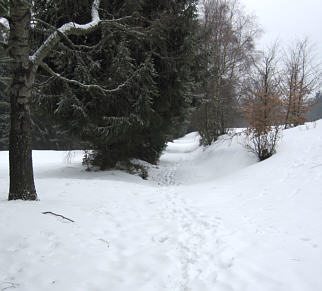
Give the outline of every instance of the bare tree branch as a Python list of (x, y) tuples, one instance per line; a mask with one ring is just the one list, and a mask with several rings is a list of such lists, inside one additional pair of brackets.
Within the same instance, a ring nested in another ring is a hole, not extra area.
[(48, 54), (53, 47), (60, 41), (62, 36), (61, 33), (67, 35), (84, 35), (89, 33), (97, 29), (101, 21), (99, 16), (98, 9), (100, 4), (100, 0), (94, 0), (92, 6), (92, 19), (90, 23), (84, 24), (78, 24), (74, 22), (70, 22), (63, 25), (56, 31), (51, 34), (46, 40), (36, 51), (31, 57), (30, 55), (30, 60), (36, 68), (41, 64), (43, 60)]
[(47, 85), (52, 81), (57, 78), (54, 76), (52, 76), (45, 81), (41, 83), (37, 83), (37, 85), (36, 83), (37, 87), (43, 87)]
[[(143, 37), (146, 35), (144, 33), (137, 30), (138, 28), (134, 29), (136, 28), (130, 27), (128, 26), (118, 22), (114, 22), (113, 25), (124, 31), (124, 32), (128, 34), (132, 34)], [(104, 20), (100, 22), (104, 23), (110, 23), (112, 22), (108, 21), (107, 21)]]
[(116, 92), (120, 90), (129, 84), (129, 83), (140, 69), (140, 68), (135, 72), (134, 72), (132, 76), (124, 82), (113, 89), (107, 89), (99, 85), (95, 84), (85, 84), (73, 79), (69, 79), (59, 74), (54, 71), (45, 63), (41, 63), (40, 66), (50, 74), (55, 77), (70, 84), (78, 86), (88, 90), (95, 89), (100, 91), (104, 94), (112, 93)]
[(95, 48), (99, 46), (100, 44), (100, 42), (92, 46), (83, 45), (79, 45), (72, 42), (72, 41), (66, 34), (62, 32), (54, 26), (42, 20), (37, 18), (33, 18), (33, 21), (38, 22), (49, 28), (53, 31), (58, 33), (64, 40), (66, 40), (69, 45), (74, 49), (85, 49), (90, 50)]
[(98, 10), (100, 5), (100, 0), (94, 0), (92, 6), (92, 19), (90, 23), (84, 24), (78, 24), (74, 22), (70, 22), (63, 25), (52, 33), (38, 49), (34, 53), (30, 58), (30, 61), (34, 64), (35, 68), (37, 68), (55, 45), (60, 41), (62, 37), (66, 38), (69, 35), (85, 35), (97, 29), (100, 24), (113, 23), (117, 23), (131, 18), (133, 16), (128, 16), (116, 19), (104, 20), (100, 19)]

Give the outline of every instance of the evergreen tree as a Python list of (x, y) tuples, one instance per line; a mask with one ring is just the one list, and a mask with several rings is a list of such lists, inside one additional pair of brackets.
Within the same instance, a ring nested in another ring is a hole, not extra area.
[[(74, 43), (80, 45), (77, 50), (66, 41), (61, 44), (58, 52), (53, 54), (49, 64), (62, 75), (88, 83), (97, 83), (107, 89), (119, 88), (118, 89), (107, 94), (96, 89), (86, 90), (81, 87), (55, 80), (40, 89), (43, 97), (57, 95), (55, 112), (61, 126), (70, 133), (81, 138), (94, 152), (90, 157), (90, 161), (101, 168), (113, 167), (117, 162), (134, 158), (139, 158), (151, 162), (156, 162), (170, 135), (175, 121), (183, 120), (192, 95), (191, 62), (194, 58), (195, 50), (194, 38), (195, 20), (195, 1), (178, 1), (174, 2), (164, 1), (103, 1), (101, 7), (106, 19), (112, 15), (116, 18), (131, 16), (125, 23), (104, 27), (89, 36), (72, 38)], [(54, 8), (45, 1), (36, 1), (35, 15), (54, 26), (59, 25), (60, 17), (64, 23), (68, 10), (68, 1), (62, 1)], [(87, 22), (84, 11), (75, 7), (73, 11), (73, 20), (79, 23)], [(36, 40), (42, 37), (35, 31)], [(54, 9), (56, 13), (49, 13), (49, 9)], [(122, 89), (117, 86), (123, 84)], [(37, 24), (42, 27), (42, 23)]]

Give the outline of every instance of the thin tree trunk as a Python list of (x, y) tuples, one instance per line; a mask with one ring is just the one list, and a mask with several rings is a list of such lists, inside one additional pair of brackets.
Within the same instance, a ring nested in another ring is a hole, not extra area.
[(11, 21), (10, 22), (10, 37), (9, 41), (10, 53), (12, 60), (10, 67), (12, 82), (10, 89), (11, 115), (11, 121), (9, 150), (10, 172), (10, 179), (9, 200), (21, 199), (26, 200), (36, 200), (37, 196), (34, 182), (32, 161), (31, 140), (31, 124), (30, 107), (31, 91), (34, 78), (34, 74), (31, 70), (29, 59), (29, 35), (31, 14), (30, 9), (31, 1), (17, 1), (12, 0), (10, 4)]

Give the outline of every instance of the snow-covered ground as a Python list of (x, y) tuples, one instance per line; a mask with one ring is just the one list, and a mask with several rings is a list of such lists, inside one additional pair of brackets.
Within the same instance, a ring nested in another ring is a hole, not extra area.
[[(0, 152), (0, 290), (39, 291), (51, 290), (68, 291), (285, 291), (322, 291), (322, 121), (284, 131), (277, 155), (260, 163), (240, 145), (237, 136), (232, 141), (225, 136), (212, 146), (204, 150), (198, 146), (198, 135), (192, 133), (169, 144), (157, 168), (151, 166), (149, 182), (119, 171), (97, 172), (86, 172), (81, 165), (82, 152), (75, 152), (68, 155), (64, 152), (34, 151), (35, 176), (40, 202), (7, 201), (8, 181), (8, 152)], [(41, 214), (49, 211), (65, 216), (74, 222), (49, 214)]]

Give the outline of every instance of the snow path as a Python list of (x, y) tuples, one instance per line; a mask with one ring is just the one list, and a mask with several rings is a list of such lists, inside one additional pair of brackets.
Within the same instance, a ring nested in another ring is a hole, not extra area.
[(194, 150), (198, 149), (198, 140), (193, 133), (191, 138), (177, 140), (175, 144), (170, 144), (162, 158), (159, 167), (160, 171), (155, 179), (159, 185), (159, 190), (160, 194), (165, 196), (167, 202), (165, 211), (162, 216), (172, 224), (177, 224), (177, 229), (176, 238), (174, 244), (171, 248), (176, 251), (170, 254), (175, 259), (176, 265), (176, 272), (169, 279), (169, 284), (165, 290), (182, 291), (205, 290), (211, 290), (216, 283), (219, 268), (230, 268), (232, 261), (217, 267), (216, 264), (220, 259), (219, 255), (222, 248), (222, 241), (218, 239), (216, 234), (221, 219), (218, 217), (205, 216), (200, 214), (184, 197), (182, 190), (181, 183), (176, 179), (177, 171), (182, 165)]

